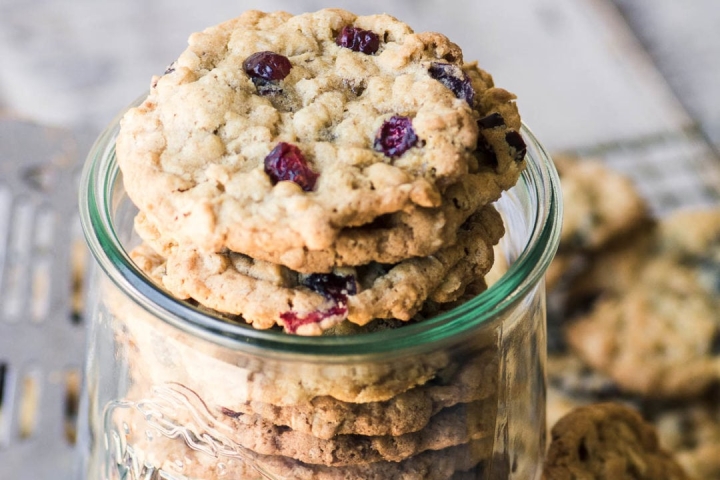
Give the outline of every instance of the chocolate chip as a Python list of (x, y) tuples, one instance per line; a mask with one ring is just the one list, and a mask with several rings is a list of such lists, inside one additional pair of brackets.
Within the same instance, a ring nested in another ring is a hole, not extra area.
[(498, 165), (497, 155), (492, 147), (487, 141), (484, 136), (480, 135), (478, 139), (476, 150), (483, 158), (486, 162), (490, 164), (495, 169)]
[(515, 150), (513, 157), (516, 162), (521, 162), (524, 158), (527, 150), (526, 145), (520, 134), (516, 131), (512, 130), (506, 134), (505, 139), (508, 144), (511, 148)]
[(478, 120), (478, 124), (479, 128), (484, 129), (488, 129), (506, 125), (505, 124), (504, 119), (501, 114), (496, 112), (482, 118)]

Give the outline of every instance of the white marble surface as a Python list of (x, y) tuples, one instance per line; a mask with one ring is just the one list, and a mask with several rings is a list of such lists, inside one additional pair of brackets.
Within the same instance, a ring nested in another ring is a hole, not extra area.
[(497, 83), (517, 93), (523, 118), (550, 149), (571, 149), (660, 134), (685, 128), (692, 122), (611, 4), (596, 0), (516, 0), (509, 2), (482, 0), (329, 1), (321, 0), (216, 0), (200, 2), (169, 0), (0, 0), (0, 104), (22, 115), (47, 124), (72, 127), (94, 135), (124, 106), (146, 89), (151, 75), (161, 72), (183, 50), (188, 34), (252, 8), (267, 10), (282, 9), (297, 13), (329, 6), (345, 7), (360, 13), (387, 12), (406, 20), (416, 31), (433, 30), (444, 32), (463, 47), (468, 59), (478, 59), (481, 65), (494, 74)]

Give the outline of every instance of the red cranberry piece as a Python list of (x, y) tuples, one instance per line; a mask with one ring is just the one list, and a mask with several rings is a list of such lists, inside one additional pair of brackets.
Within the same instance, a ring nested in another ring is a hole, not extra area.
[(343, 316), (347, 315), (347, 307), (343, 305), (336, 305), (325, 311), (318, 311), (312, 312), (304, 316), (300, 316), (298, 313), (290, 311), (286, 312), (280, 314), (280, 318), (283, 320), (285, 327), (289, 333), (296, 333), (300, 326), (314, 323), (318, 323), (330, 317)]
[(290, 62), (287, 57), (270, 51), (261, 51), (253, 54), (243, 62), (243, 69), (253, 80), (258, 79), (269, 81), (278, 81), (284, 79), (289, 73), (292, 67)]
[(354, 275), (338, 275), (331, 273), (329, 274), (311, 274), (306, 277), (303, 284), (314, 291), (321, 294), (327, 298), (331, 299), (337, 302), (342, 303), (346, 301), (348, 295), (355, 295), (357, 292), (357, 285)]
[(512, 130), (506, 134), (505, 139), (508, 144), (514, 152), (513, 157), (516, 162), (520, 162), (524, 159), (527, 150), (526, 145), (520, 134), (516, 131)]
[(388, 157), (393, 158), (400, 156), (405, 152), (418, 143), (418, 138), (413, 129), (411, 119), (407, 117), (398, 116), (394, 116), (383, 123), (376, 136), (374, 144), (375, 149), (382, 152)]
[(281, 142), (264, 158), (264, 168), (274, 184), (280, 181), (291, 181), (297, 184), (305, 191), (312, 191), (319, 174), (310, 169), (301, 151), (297, 146), (285, 142)]
[(356, 52), (360, 52), (370, 55), (375, 53), (378, 51), (380, 42), (378, 35), (371, 31), (349, 26), (345, 26), (337, 36), (335, 42), (339, 46), (348, 48)]
[(441, 63), (432, 63), (428, 71), (431, 77), (439, 81), (454, 93), (457, 98), (466, 100), (469, 105), (473, 105), (475, 93), (470, 80), (466, 73), (459, 67), (453, 64)]

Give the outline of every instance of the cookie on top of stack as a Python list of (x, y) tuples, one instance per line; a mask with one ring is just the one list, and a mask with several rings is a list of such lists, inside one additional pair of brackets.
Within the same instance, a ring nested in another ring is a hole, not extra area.
[[(464, 63), (460, 48), (438, 33), (413, 33), (408, 26), (386, 15), (359, 17), (343, 10), (324, 10), (310, 15), (251, 12), (190, 37), (188, 49), (158, 78), (154, 78), (148, 99), (123, 117), (116, 153), (127, 193), (139, 209), (137, 231), (153, 249), (167, 259), (162, 284), (179, 298), (187, 298), (263, 329), (277, 324), (290, 333), (317, 335), (346, 318), (360, 326), (376, 318), (410, 319), (439, 288), (445, 300), (459, 299), (467, 285), (485, 274), (492, 262), (492, 248), (504, 230), (499, 217), (490, 204), (515, 183), (524, 167), (525, 145), (519, 133), (520, 121), (513, 95), (493, 85), (492, 78), (473, 63)], [(454, 277), (452, 286), (438, 281), (448, 276)]]
[[(331, 9), (300, 15), (254, 11), (191, 36), (187, 50), (152, 85), (148, 97), (123, 117), (116, 150), (127, 194), (139, 209), (134, 227), (143, 242), (131, 253), (138, 266), (171, 294), (238, 323), (300, 335), (343, 335), (399, 327), (449, 309), (486, 288), (484, 277), (493, 264), (493, 249), (504, 233), (503, 221), (492, 203), (516, 183), (525, 166), (526, 147), (514, 95), (494, 85), (491, 76), (463, 58), (460, 48), (439, 33), (417, 33), (389, 15), (358, 16), (343, 10)], [(156, 438), (150, 444), (139, 426), (132, 444), (152, 464), (190, 477), (215, 478), (218, 460), (193, 451), (192, 443), (219, 437), (204, 433), (218, 428), (253, 461), (222, 460), (225, 476), (254, 479), (250, 463), (280, 478), (445, 479), (474, 476), (492, 457), (498, 398), (498, 354), (495, 338), (475, 341), (473, 353), (440, 351), (388, 364), (304, 365), (296, 370), (264, 364), (265, 360), (241, 358), (244, 352), (205, 351), (172, 329), (127, 305), (113, 308), (121, 325), (115, 337), (129, 354), (133, 384), (128, 395), (142, 404), (152, 403), (155, 386), (173, 384), (185, 399), (199, 397), (205, 425), (174, 412), (177, 431), (194, 424), (184, 439)], [(134, 425), (148, 420), (139, 417), (122, 420)]]

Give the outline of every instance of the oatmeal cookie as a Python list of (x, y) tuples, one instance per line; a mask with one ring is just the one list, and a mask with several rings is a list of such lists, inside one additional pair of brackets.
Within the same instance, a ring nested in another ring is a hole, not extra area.
[(720, 379), (720, 357), (716, 349), (716, 339), (720, 333), (719, 302), (717, 294), (705, 291), (695, 271), (662, 258), (645, 267), (638, 284), (622, 295), (601, 298), (590, 313), (567, 326), (567, 339), (571, 347), (589, 364), (610, 376), (625, 390), (648, 396), (673, 397), (689, 397), (700, 393)]
[(394, 436), (422, 430), (432, 417), (442, 410), (460, 403), (468, 403), (495, 397), (497, 393), (497, 366), (496, 350), (489, 349), (476, 356), (469, 357), (426, 383), (401, 393), (384, 402), (357, 403), (344, 402), (328, 396), (316, 397), (307, 403), (284, 407), (258, 401), (234, 403), (231, 409), (210, 401), (206, 402), (216, 416), (256, 415), (276, 425), (289, 427), (297, 432), (308, 434), (320, 439), (328, 439), (338, 435)]
[(676, 460), (692, 478), (708, 480), (720, 479), (720, 458), (717, 454), (720, 449), (720, 409), (718, 402), (720, 391), (712, 391), (700, 398), (680, 401), (670, 401), (653, 398), (644, 398), (621, 390), (614, 381), (599, 372), (593, 370), (572, 353), (549, 356), (547, 365), (548, 377), (547, 417), (549, 426), (554, 425), (557, 421), (575, 408), (608, 401), (619, 402), (638, 411), (644, 419), (657, 429), (660, 446), (673, 454)]
[(277, 426), (257, 415), (248, 415), (240, 413), (213, 417), (208, 416), (198, 422), (195, 409), (192, 413), (176, 409), (170, 414), (163, 412), (163, 420), (188, 427), (198, 437), (211, 436), (216, 431), (220, 431), (236, 445), (258, 454), (288, 457), (310, 465), (320, 465), (340, 467), (390, 461), (397, 462), (426, 451), (440, 450), (472, 441), (493, 436), (497, 402), (495, 398), (468, 403), (458, 404), (434, 415), (426, 426), (420, 430), (395, 436), (338, 435), (328, 439), (321, 439), (281, 426)]
[(441, 206), (443, 192), (470, 172), (489, 172), (500, 189), (513, 186), (524, 166), (525, 145), (518, 131), (521, 125), (513, 95), (494, 86), (491, 77), (472, 63), (464, 63), (459, 47), (437, 33), (413, 33), (409, 27), (388, 15), (358, 16), (345, 11), (329, 9), (302, 15), (253, 11), (189, 37), (189, 47), (153, 85), (147, 100), (125, 114), (117, 141), (117, 156), (127, 193), (164, 238), (208, 252), (219, 252), (224, 248), (254, 257), (264, 252), (280, 262), (289, 251), (330, 249), (344, 228), (370, 225), (383, 215)]
[(563, 221), (560, 247), (560, 251), (596, 251), (614, 239), (634, 229), (648, 218), (649, 213), (648, 206), (630, 179), (594, 160), (575, 158), (564, 156), (555, 156), (554, 161), (558, 170), (564, 200)]
[(632, 267), (620, 261), (606, 263), (606, 280), (600, 279), (603, 286), (600, 299), (590, 312), (567, 326), (567, 339), (574, 350), (593, 367), (611, 376), (623, 389), (644, 395), (660, 397), (687, 397), (697, 395), (720, 380), (720, 353), (718, 349), (720, 334), (720, 291), (720, 210), (707, 210), (702, 212), (679, 212), (661, 222), (648, 247), (643, 246)]
[(630, 179), (595, 160), (564, 155), (556, 155), (553, 159), (559, 173), (563, 200), (563, 225), (559, 250), (546, 274), (547, 290), (552, 291), (557, 288), (564, 294), (565, 283), (574, 283), (576, 277), (582, 273), (588, 264), (588, 257), (611, 248), (617, 243), (625, 243), (624, 238), (648, 229), (651, 223), (648, 206)]
[[(303, 247), (294, 248), (280, 253), (272, 250), (258, 250), (253, 253), (254, 259), (282, 265), (301, 273), (329, 273), (336, 267), (364, 265), (371, 262), (394, 264), (411, 257), (424, 257), (432, 254), (442, 247), (454, 244), (457, 240), (457, 229), (475, 212), (481, 207), (497, 200), (501, 193), (489, 172), (466, 175), (443, 192), (443, 203), (437, 208), (412, 207), (407, 210), (379, 217), (369, 225), (343, 228), (329, 247), (321, 250), (309, 250)], [(139, 212), (135, 220), (135, 229), (141, 238), (160, 254), (168, 258), (177, 247), (175, 242), (162, 236), (159, 228), (154, 225), (143, 212)]]
[(591, 478), (601, 480), (635, 479), (660, 480), (680, 480), (689, 478), (673, 458), (659, 446), (657, 434), (654, 428), (643, 420), (641, 416), (632, 409), (616, 404), (606, 403), (577, 408), (560, 420), (552, 429), (552, 440), (547, 455), (543, 479), (548, 480), (568, 480), (576, 478)]
[[(446, 351), (429, 352), (418, 358), (396, 358), (391, 355), (381, 361), (365, 361), (352, 364), (332, 363), (311, 363), (290, 364), (272, 358), (260, 359), (253, 355), (204, 340), (162, 321), (126, 297), (108, 282), (103, 282), (103, 291), (110, 315), (108, 322), (115, 339), (118, 358), (127, 363), (132, 382), (147, 385), (163, 385), (169, 382), (179, 383), (203, 394), (203, 398), (212, 398), (216, 404), (240, 412), (239, 403), (258, 402), (280, 406), (305, 405), (317, 397), (328, 396), (344, 402), (359, 403), (382, 402), (434, 379), (438, 381), (452, 377), (466, 357), (459, 354), (456, 359)], [(477, 342), (478, 349), (492, 349), (498, 339), (490, 334)], [(211, 325), (226, 320), (207, 318)]]
[[(363, 325), (377, 318), (394, 318), (409, 321), (438, 288), (442, 290), (433, 298), (451, 301), (462, 295), (466, 286), (486, 273), (492, 264), (494, 246), (504, 231), (500, 214), (489, 204), (472, 216), (459, 230), (457, 244), (441, 249), (432, 256), (405, 260), (393, 266), (373, 264), (351, 269), (339, 269), (329, 274), (300, 275), (284, 267), (230, 252), (223, 254), (204, 254), (195, 249), (176, 248), (166, 262), (162, 283), (177, 299), (192, 298), (204, 306), (225, 313), (242, 316), (242, 320), (264, 330), (279, 324), (288, 332), (306, 335), (316, 335), (344, 320)], [(133, 256), (138, 258), (142, 252), (136, 252)]]
[(198, 437), (183, 429), (177, 430), (175, 438), (170, 438), (146, 423), (142, 416), (129, 412), (115, 420), (128, 426), (123, 432), (127, 445), (132, 445), (132, 453), (137, 461), (147, 469), (160, 470), (166, 474), (183, 475), (192, 478), (213, 478), (222, 475), (232, 478), (259, 478), (258, 469), (273, 478), (305, 480), (386, 480), (395, 478), (407, 480), (448, 480), (456, 478), (456, 474), (463, 478), (465, 472), (489, 459), (492, 453), (492, 440), (485, 438), (442, 450), (432, 450), (421, 453), (400, 462), (387, 461), (340, 467), (307, 464), (287, 457), (257, 454), (233, 444), (229, 439), (209, 436)]
[(678, 462), (693, 478), (707, 480), (715, 480), (720, 479), (720, 418), (720, 391), (704, 398), (649, 413), (649, 417), (657, 428), (661, 444), (665, 448), (673, 453)]

